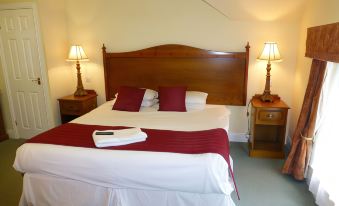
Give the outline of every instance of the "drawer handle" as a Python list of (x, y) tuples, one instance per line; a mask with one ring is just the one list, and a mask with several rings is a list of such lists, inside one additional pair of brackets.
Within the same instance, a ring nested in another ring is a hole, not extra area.
[(273, 114), (267, 114), (266, 117), (271, 119), (272, 117), (273, 119)]

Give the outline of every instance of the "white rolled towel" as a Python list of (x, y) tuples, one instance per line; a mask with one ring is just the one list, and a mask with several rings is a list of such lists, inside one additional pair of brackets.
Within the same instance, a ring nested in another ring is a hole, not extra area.
[[(145, 141), (148, 135), (139, 128), (128, 128), (130, 129), (112, 130), (95, 130), (92, 134), (93, 139), (96, 146), (97, 147), (103, 147), (116, 146), (125, 145), (133, 143)], [(98, 132), (113, 132), (113, 134), (104, 135), (100, 135), (96, 134)]]

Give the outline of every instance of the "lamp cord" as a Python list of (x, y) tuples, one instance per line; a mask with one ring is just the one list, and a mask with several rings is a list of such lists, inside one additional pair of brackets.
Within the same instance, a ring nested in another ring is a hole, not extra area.
[(251, 133), (250, 128), (250, 115), (249, 111), (250, 107), (249, 108), (251, 101), (249, 101), (247, 105), (247, 114), (246, 112), (248, 123), (248, 131), (247, 132), (248, 138)]

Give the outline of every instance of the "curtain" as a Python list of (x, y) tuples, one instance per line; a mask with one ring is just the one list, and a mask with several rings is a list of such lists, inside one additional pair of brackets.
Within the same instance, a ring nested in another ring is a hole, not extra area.
[(321, 206), (331, 206), (339, 203), (339, 172), (338, 159), (339, 155), (338, 153), (339, 137), (337, 129), (338, 128), (339, 108), (339, 97), (338, 93), (339, 89), (339, 64), (329, 62), (328, 65), (319, 105), (319, 114), (316, 125), (317, 131), (314, 140), (314, 147), (310, 164), (309, 179), (310, 179), (309, 186), (310, 191), (313, 193), (317, 204)]
[(335, 62), (339, 62), (339, 22), (335, 23), (313, 27), (307, 29), (307, 34), (306, 47), (305, 56), (313, 59), (317, 59), (325, 61)]
[(297, 126), (294, 132), (292, 139), (292, 145), (291, 150), (287, 158), (283, 167), (282, 172), (286, 174), (291, 174), (295, 179), (300, 180), (304, 180), (305, 174), (312, 148), (312, 141), (314, 133), (316, 119), (320, 94), (326, 69), (326, 62), (317, 59), (313, 59), (308, 83), (302, 107), (298, 121)]

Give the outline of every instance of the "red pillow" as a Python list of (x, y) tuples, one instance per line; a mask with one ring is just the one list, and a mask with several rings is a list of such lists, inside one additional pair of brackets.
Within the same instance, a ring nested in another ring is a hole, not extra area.
[(114, 105), (113, 106), (113, 110), (127, 111), (134, 112), (138, 112), (140, 109), (141, 105), (146, 89), (142, 89), (134, 87), (125, 86), (121, 86), (118, 90), (118, 96), (116, 101)]
[(182, 86), (178, 87), (159, 87), (159, 111), (169, 111), (186, 112), (185, 100), (187, 87)]

